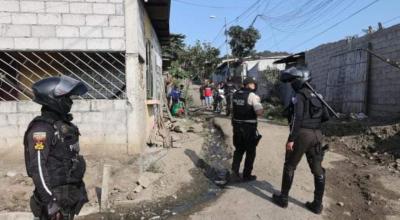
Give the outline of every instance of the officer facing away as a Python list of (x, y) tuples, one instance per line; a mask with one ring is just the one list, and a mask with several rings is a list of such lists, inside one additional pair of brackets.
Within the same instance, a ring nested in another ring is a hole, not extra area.
[(232, 97), (233, 95), (236, 90), (235, 86), (232, 81), (231, 78), (228, 78), (227, 82), (224, 87), (224, 94), (226, 98), (226, 114), (228, 117), (231, 113), (232, 105)]
[(86, 167), (85, 161), (79, 153), (79, 131), (77, 127), (71, 123), (72, 119), (70, 112), (73, 102), (71, 98), (72, 95), (84, 95), (87, 91), (87, 87), (81, 82), (66, 76), (52, 77), (41, 80), (35, 83), (32, 87), (34, 95), (34, 101), (42, 105), (41, 115), (36, 117), (29, 125), (24, 137), (25, 155), (26, 168), (28, 176), (32, 178), (35, 188), (32, 196), (30, 202), (31, 209), (36, 219), (45, 220), (52, 219), (61, 220), (71, 220), (77, 215), (84, 204), (88, 201), (87, 194), (83, 180)]
[(232, 98), (233, 108), (232, 124), (233, 128), (233, 142), (235, 149), (232, 166), (233, 180), (239, 179), (239, 172), (240, 164), (244, 154), (246, 153), (246, 155), (243, 173), (243, 181), (251, 181), (256, 180), (256, 176), (252, 175), (253, 165), (256, 155), (256, 147), (261, 137), (257, 130), (257, 116), (263, 116), (263, 107), (260, 101), (260, 97), (255, 94), (257, 85), (255, 80), (251, 78), (246, 78), (244, 81), (244, 88), (241, 89), (233, 94), (233, 100)]
[(305, 86), (305, 82), (311, 81), (310, 72), (305, 68), (300, 68), (292, 67), (282, 72), (281, 77), (281, 81), (286, 82), (290, 82), (292, 87), (296, 93), (292, 100), (290, 107), (289, 121), (291, 131), (286, 146), (286, 153), (282, 181), (281, 191), (280, 195), (274, 194), (273, 199), (276, 204), (284, 208), (288, 207), (288, 196), (294, 176), (294, 172), (304, 153), (306, 153), (307, 161), (314, 176), (314, 183), (315, 187), (314, 196), (314, 202), (306, 202), (306, 207), (311, 211), (317, 214), (321, 214), (323, 207), (322, 202), (325, 185), (325, 170), (321, 165), (323, 157), (322, 142), (321, 124), (329, 119), (329, 114), (327, 109), (311, 90)]

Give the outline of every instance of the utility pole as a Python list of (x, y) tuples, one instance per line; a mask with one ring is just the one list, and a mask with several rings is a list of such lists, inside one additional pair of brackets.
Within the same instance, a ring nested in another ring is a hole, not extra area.
[(230, 70), (229, 59), (228, 61), (229, 57), (229, 53), (228, 36), (227, 23), (226, 16), (225, 18), (225, 34), (226, 40), (225, 38), (226, 52), (226, 57), (227, 63), (228, 73), (230, 77)]
[(226, 50), (226, 59), (230, 58), (229, 57), (228, 41), (228, 36), (227, 23), (226, 16), (225, 18), (225, 34), (226, 40), (225, 38)]

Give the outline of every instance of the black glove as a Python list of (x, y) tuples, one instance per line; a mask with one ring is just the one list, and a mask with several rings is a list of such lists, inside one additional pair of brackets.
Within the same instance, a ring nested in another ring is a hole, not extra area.
[(60, 206), (57, 203), (57, 201), (55, 197), (47, 204), (47, 208), (48, 216), (51, 218), (57, 214), (60, 210)]

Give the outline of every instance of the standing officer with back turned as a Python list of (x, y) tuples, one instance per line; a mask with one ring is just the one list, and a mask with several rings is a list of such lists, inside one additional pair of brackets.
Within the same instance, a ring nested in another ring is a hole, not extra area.
[(79, 153), (80, 149), (79, 144), (79, 130), (72, 122), (72, 116), (70, 112), (73, 102), (71, 98), (72, 95), (84, 95), (87, 91), (86, 86), (81, 82), (66, 76), (52, 77), (40, 80), (33, 85), (34, 101), (42, 105), (41, 115), (36, 117), (29, 125), (24, 137), (25, 155), (25, 161), (28, 176), (32, 178), (35, 188), (32, 196), (30, 202), (31, 209), (36, 219), (45, 220), (72, 220), (75, 215), (79, 214), (81, 208), (88, 200), (83, 178), (86, 167), (84, 159)]
[(263, 115), (263, 107), (260, 101), (260, 97), (255, 94), (257, 86), (256, 81), (251, 78), (246, 78), (244, 81), (244, 88), (241, 89), (233, 94), (232, 102), (233, 106), (233, 114), (232, 118), (233, 132), (233, 143), (235, 147), (232, 166), (232, 173), (233, 171), (232, 179), (235, 180), (239, 179), (239, 168), (244, 154), (246, 154), (243, 173), (243, 181), (251, 181), (256, 180), (256, 176), (252, 175), (253, 165), (256, 155), (256, 147), (261, 137), (257, 130), (257, 117)]
[(282, 181), (281, 191), (280, 195), (274, 194), (273, 199), (276, 204), (284, 208), (288, 207), (288, 196), (293, 180), (295, 170), (305, 152), (307, 161), (314, 176), (314, 183), (315, 189), (313, 202), (307, 202), (306, 207), (311, 211), (317, 214), (321, 214), (323, 207), (322, 202), (325, 186), (325, 170), (321, 165), (323, 157), (321, 124), (329, 119), (329, 114), (327, 109), (314, 93), (305, 84), (311, 80), (310, 73), (306, 68), (297, 67), (292, 67), (282, 72), (280, 81), (289, 82), (296, 93), (292, 100), (290, 108), (289, 121), (291, 131), (286, 146), (286, 153)]

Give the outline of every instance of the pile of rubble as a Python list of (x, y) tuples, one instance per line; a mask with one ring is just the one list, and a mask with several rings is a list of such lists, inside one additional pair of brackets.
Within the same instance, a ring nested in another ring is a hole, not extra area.
[(400, 150), (399, 146), (400, 140), (400, 123), (384, 123), (387, 125), (376, 125), (372, 122), (348, 121), (341, 121), (328, 124), (327, 132), (328, 136), (327, 141), (331, 143), (339, 143), (362, 157), (367, 159), (382, 166), (386, 166), (391, 173), (400, 173)]

